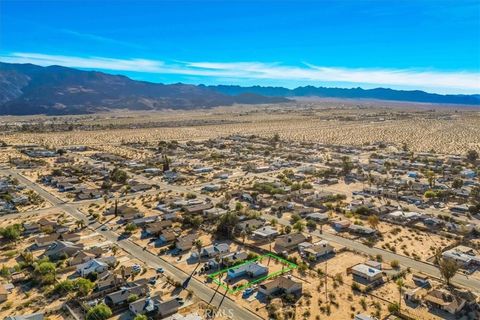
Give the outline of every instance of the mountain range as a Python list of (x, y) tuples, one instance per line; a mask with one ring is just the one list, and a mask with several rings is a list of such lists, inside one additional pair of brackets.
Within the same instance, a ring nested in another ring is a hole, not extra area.
[(96, 71), (87, 71), (59, 66), (43, 67), (31, 64), (12, 64), (0, 62), (0, 115), (20, 115), (43, 114), (54, 115), (91, 113), (115, 109), (148, 110), (205, 108), (238, 104), (266, 104), (290, 102), (296, 97), (358, 98), (452, 104), (480, 105), (480, 95), (444, 95), (427, 93), (422, 91), (403, 91), (384, 88), (368, 89), (355, 88), (351, 89), (333, 88), (307, 86), (290, 89), (279, 87), (266, 87), (256, 86), (248, 87), (221, 85), (213, 86), (181, 84), (164, 84), (133, 80), (123, 75), (114, 75)]

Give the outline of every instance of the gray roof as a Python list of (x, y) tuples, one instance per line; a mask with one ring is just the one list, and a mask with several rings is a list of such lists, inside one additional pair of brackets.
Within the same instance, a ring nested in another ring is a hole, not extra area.
[(43, 320), (44, 316), (44, 314), (42, 313), (32, 313), (34, 314), (26, 315), (15, 315), (9, 316), (4, 318), (4, 320)]

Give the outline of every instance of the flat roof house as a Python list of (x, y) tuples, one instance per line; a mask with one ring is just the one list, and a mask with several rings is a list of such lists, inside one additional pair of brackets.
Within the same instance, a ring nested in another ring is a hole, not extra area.
[(303, 252), (308, 256), (312, 256), (318, 259), (321, 257), (334, 252), (334, 249), (327, 241), (323, 240), (310, 246), (304, 247)]
[(262, 265), (256, 262), (251, 262), (239, 266), (239, 267), (234, 268), (227, 271), (227, 278), (229, 279), (233, 279), (244, 276), (248, 276), (252, 278), (255, 278), (264, 275), (268, 274), (268, 267)]
[(270, 226), (264, 226), (252, 232), (252, 234), (254, 238), (263, 240), (266, 239), (272, 239), (279, 235), (279, 233), (277, 230)]
[(378, 281), (381, 281), (382, 277), (382, 271), (364, 264), (358, 264), (351, 268), (351, 271), (354, 276), (354, 280), (358, 282), (355, 278), (355, 276), (360, 278), (370, 284), (374, 283)]

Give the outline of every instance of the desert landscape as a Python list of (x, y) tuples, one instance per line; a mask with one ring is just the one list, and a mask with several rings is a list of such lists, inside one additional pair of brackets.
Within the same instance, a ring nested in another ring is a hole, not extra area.
[[(0, 116), (0, 127), (4, 128), (0, 136), (6, 143), (29, 144), (56, 147), (78, 145), (94, 145), (108, 152), (119, 153), (123, 148), (115, 147), (122, 143), (139, 143), (147, 141), (174, 140), (183, 141), (214, 138), (238, 133), (257, 135), (266, 137), (276, 133), (286, 140), (360, 146), (380, 142), (401, 146), (405, 143), (413, 152), (425, 152), (434, 151), (447, 154), (461, 154), (470, 149), (480, 151), (480, 112), (474, 108), (407, 103), (320, 100), (316, 102), (299, 102), (289, 105), (279, 105), (219, 107), (205, 110), (146, 112), (136, 112), (128, 111), (82, 116), (59, 116), (53, 118)], [(66, 123), (72, 127), (72, 131), (63, 131)], [(56, 125), (61, 129), (55, 133)]]

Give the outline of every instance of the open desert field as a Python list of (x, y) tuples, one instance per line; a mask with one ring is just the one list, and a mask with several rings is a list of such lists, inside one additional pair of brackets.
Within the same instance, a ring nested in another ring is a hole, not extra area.
[[(117, 148), (120, 143), (168, 140), (193, 140), (213, 138), (233, 134), (251, 134), (263, 136), (271, 136), (276, 133), (286, 140), (306, 141), (330, 144), (361, 145), (382, 141), (400, 146), (405, 142), (411, 151), (433, 151), (451, 154), (463, 154), (470, 149), (480, 150), (480, 112), (474, 109), (446, 107), (424, 104), (414, 104), (385, 102), (341, 101), (329, 100), (327, 101), (303, 101), (288, 105), (241, 106), (215, 108), (207, 110), (143, 112), (120, 112), (82, 116), (46, 117), (0, 117), (0, 125), (6, 128), (0, 136), (7, 144), (37, 144), (49, 147), (80, 145), (94, 146), (98, 149), (114, 153), (121, 151), (121, 155), (131, 158), (143, 158), (149, 154), (140, 154), (136, 150), (123, 148)], [(61, 130), (66, 123), (71, 124), (70, 131)], [(38, 130), (39, 126), (43, 128), (48, 126), (49, 130)]]

